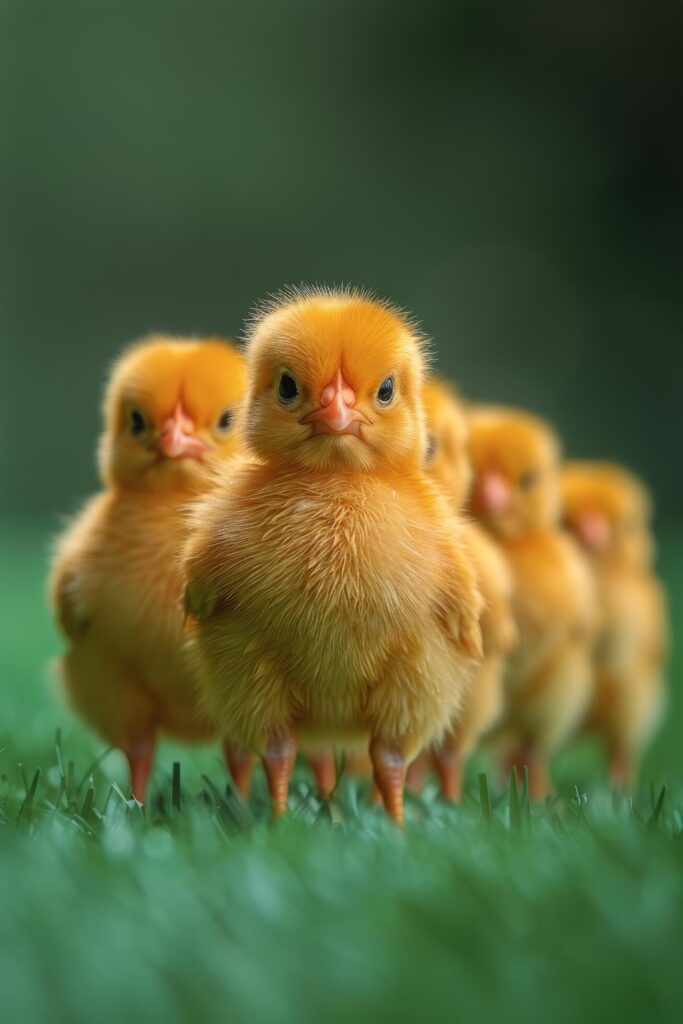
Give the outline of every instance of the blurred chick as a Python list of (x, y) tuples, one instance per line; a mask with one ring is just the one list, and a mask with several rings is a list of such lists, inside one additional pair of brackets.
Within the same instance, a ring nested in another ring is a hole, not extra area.
[(242, 356), (229, 344), (219, 341), (176, 340), (159, 335), (126, 350), (112, 368), (103, 408), (105, 423), (99, 449), (99, 466), (104, 490), (91, 499), (58, 540), (49, 588), (55, 613), (68, 645), (60, 664), (61, 675), (74, 708), (111, 744), (123, 749), (129, 763), (133, 795), (143, 802), (158, 732), (189, 740), (210, 737), (213, 731), (206, 717), (198, 712), (195, 692), (182, 651), (184, 640), (179, 549), (186, 533), (185, 504), (209, 487), (217, 464), (238, 450), (237, 436), (232, 424), (234, 409), (244, 390), (246, 375)]
[(650, 524), (652, 512), (650, 497), (642, 483), (626, 469), (612, 463), (570, 461), (563, 469), (562, 482), (565, 523), (582, 545), (590, 559), (597, 583), (601, 621), (595, 654), (596, 686), (586, 725), (599, 734), (605, 742), (612, 782), (631, 786), (636, 782), (642, 753), (660, 721), (664, 705), (664, 663), (669, 642), (664, 590), (652, 571), (653, 543)]
[[(481, 622), (484, 656), (466, 693), (462, 710), (455, 727), (433, 751), (433, 762), (440, 780), (442, 797), (457, 801), (461, 795), (464, 764), (482, 735), (489, 730), (503, 711), (503, 673), (506, 655), (516, 644), (517, 632), (511, 610), (512, 576), (501, 549), (475, 521), (465, 520), (463, 529), (476, 569), (478, 584), (485, 606)], [(471, 488), (472, 472), (468, 450), (468, 428), (467, 419), (454, 390), (442, 380), (432, 379), (423, 390), (428, 430), (427, 471), (447, 496), (454, 513), (459, 514)]]
[(207, 711), (232, 743), (262, 754), (275, 814), (283, 813), (298, 740), (308, 749), (331, 742), (346, 749), (362, 736), (368, 741), (375, 779), (389, 815), (402, 821), (405, 766), (423, 746), (443, 733), (458, 710), (472, 661), (481, 654), (481, 600), (463, 540), (444, 499), (423, 471), (425, 433), (422, 403), (423, 360), (421, 340), (408, 319), (387, 305), (356, 293), (312, 289), (287, 293), (255, 318), (247, 344), (248, 385), (241, 424), (255, 461), (237, 469), (197, 507), (186, 559), (188, 612), (195, 618), (191, 643), (199, 663)]
[(560, 528), (560, 447), (557, 438), (543, 421), (525, 412), (507, 408), (475, 407), (469, 416), (469, 448), (475, 475), (471, 501), (472, 509), (503, 549), (513, 576), (513, 611), (520, 642), (508, 661), (506, 672), (506, 712), (494, 735), (510, 755), (510, 764), (528, 765), (530, 794), (535, 799), (543, 799), (548, 791), (547, 758), (574, 731), (587, 706), (592, 689), (591, 646), (596, 626), (595, 594), (589, 566), (574, 540)]

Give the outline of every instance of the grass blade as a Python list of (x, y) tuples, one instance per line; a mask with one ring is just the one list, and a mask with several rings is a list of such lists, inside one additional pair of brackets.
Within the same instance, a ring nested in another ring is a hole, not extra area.
[(647, 828), (652, 829), (656, 828), (663, 808), (667, 789), (666, 785), (663, 785), (657, 799), (652, 813), (647, 823)]
[(518, 786), (517, 777), (517, 769), (514, 765), (511, 771), (509, 791), (509, 826), (511, 832), (519, 833), (521, 830), (521, 811)]
[(479, 773), (478, 778), (481, 814), (481, 822), (486, 828), (490, 829), (492, 824), (492, 816), (489, 792), (488, 781), (486, 773)]
[(172, 775), (172, 805), (175, 811), (180, 812), (181, 808), (181, 769), (180, 762), (173, 762)]

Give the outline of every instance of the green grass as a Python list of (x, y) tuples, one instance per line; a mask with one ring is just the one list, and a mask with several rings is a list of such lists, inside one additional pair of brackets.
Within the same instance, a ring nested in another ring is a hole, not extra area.
[[(298, 767), (288, 820), (271, 824), (261, 775), (248, 808), (232, 792), (215, 749), (161, 746), (148, 811), (126, 798), (123, 760), (75, 722), (50, 686), (45, 665), (59, 648), (41, 599), (45, 547), (40, 531), (13, 528), (3, 533), (0, 671), (0, 1021), (300, 1021), (491, 1019), (538, 1021), (680, 1019), (683, 1002), (683, 776), (678, 664), (673, 667), (673, 701), (667, 725), (647, 761), (643, 789), (632, 802), (605, 789), (595, 751), (586, 747), (569, 752), (555, 765), (560, 797), (543, 808), (530, 808), (523, 789), (497, 783), (490, 773), (483, 788), (475, 766), (462, 808), (444, 807), (431, 784), (408, 805), (408, 826), (401, 834), (367, 803), (367, 785), (343, 778), (337, 797), (328, 807), (311, 794), (305, 769)], [(665, 543), (662, 561), (679, 617), (683, 544)]]

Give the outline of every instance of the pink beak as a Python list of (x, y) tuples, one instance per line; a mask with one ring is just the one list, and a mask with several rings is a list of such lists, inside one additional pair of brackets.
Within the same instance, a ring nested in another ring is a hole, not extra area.
[(365, 415), (355, 408), (356, 395), (353, 389), (344, 378), (340, 368), (333, 380), (322, 389), (319, 408), (304, 417), (300, 422), (312, 424), (313, 429), (312, 436), (324, 433), (336, 435), (348, 434), (360, 437), (360, 426), (370, 422)]
[(171, 416), (163, 422), (158, 443), (159, 450), (162, 456), (171, 459), (194, 458), (200, 460), (207, 447), (205, 443), (194, 435), (194, 422), (186, 415), (180, 402), (176, 406)]
[(499, 472), (493, 471), (486, 471), (479, 478), (475, 487), (475, 501), (476, 509), (480, 514), (491, 515), (501, 514), (509, 509), (511, 502), (511, 490), (509, 484)]
[(587, 549), (598, 552), (605, 550), (609, 545), (611, 533), (608, 521), (602, 514), (593, 512), (586, 512), (579, 519), (577, 525), (577, 533), (581, 542)]

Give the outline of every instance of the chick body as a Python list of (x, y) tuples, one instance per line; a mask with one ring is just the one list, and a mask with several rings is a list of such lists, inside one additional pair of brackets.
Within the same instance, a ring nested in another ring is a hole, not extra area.
[(665, 593), (652, 568), (651, 501), (642, 483), (631, 473), (615, 464), (594, 462), (570, 462), (564, 467), (562, 479), (565, 523), (587, 552), (596, 581), (600, 615), (600, 627), (595, 650), (596, 687), (586, 720), (587, 729), (598, 734), (605, 744), (612, 781), (630, 786), (636, 781), (642, 754), (661, 719), (665, 703), (665, 664), (668, 645), (668, 630)]
[[(192, 646), (200, 664), (206, 707), (231, 741), (263, 753), (276, 813), (284, 809), (294, 742), (303, 741), (309, 749), (328, 740), (343, 746), (368, 738), (376, 779), (390, 814), (401, 820), (404, 763), (445, 730), (458, 710), (472, 661), (479, 653), (480, 600), (471, 563), (444, 499), (422, 471), (424, 432), (421, 398), (422, 362), (418, 341), (408, 322), (385, 306), (353, 293), (309, 293), (293, 297), (258, 320), (247, 346), (249, 386), (243, 415), (246, 439), (258, 461), (242, 466), (200, 504), (186, 561), (188, 608), (195, 618)], [(377, 398), (390, 376), (396, 394), (383, 406)], [(282, 400), (283, 376), (296, 383), (296, 396)], [(285, 767), (276, 780), (272, 765), (278, 757)], [(309, 426), (324, 415), (322, 431)]]
[(546, 773), (548, 757), (573, 733), (585, 711), (593, 688), (591, 649), (596, 626), (595, 592), (589, 568), (579, 548), (559, 525), (559, 443), (544, 422), (518, 410), (480, 407), (470, 415), (470, 447), (475, 473), (472, 506), (502, 549), (513, 578), (512, 610), (519, 641), (508, 659), (505, 675), (505, 713), (493, 737), (515, 765), (528, 764), (532, 796), (542, 799), (548, 788)]
[(483, 736), (501, 716), (504, 704), (503, 677), (506, 656), (516, 643), (517, 633), (511, 609), (512, 575), (500, 546), (474, 520), (461, 518), (462, 508), (471, 487), (472, 471), (467, 447), (468, 435), (467, 418), (455, 392), (444, 382), (433, 378), (424, 389), (429, 437), (427, 471), (443, 491), (458, 520), (475, 568), (477, 582), (484, 604), (481, 620), (483, 656), (464, 695), (462, 708), (454, 726), (433, 750), (432, 757), (444, 798), (458, 800), (461, 794), (463, 769), (467, 759)]
[[(186, 741), (213, 737), (215, 729), (198, 706), (196, 688), (184, 647), (179, 554), (187, 532), (185, 505), (210, 485), (214, 463), (237, 449), (232, 432), (212, 429), (238, 398), (245, 380), (241, 357), (226, 344), (155, 339), (124, 354), (114, 371), (106, 403), (106, 427), (100, 456), (105, 490), (91, 499), (58, 541), (50, 585), (55, 612), (68, 646), (58, 665), (68, 697), (79, 714), (110, 743), (122, 749), (128, 758), (134, 795), (143, 800), (157, 736), (161, 732)], [(183, 398), (183, 428), (172, 418), (166, 434), (161, 426)], [(201, 447), (201, 461), (183, 454)], [(205, 394), (207, 377), (219, 376)]]

